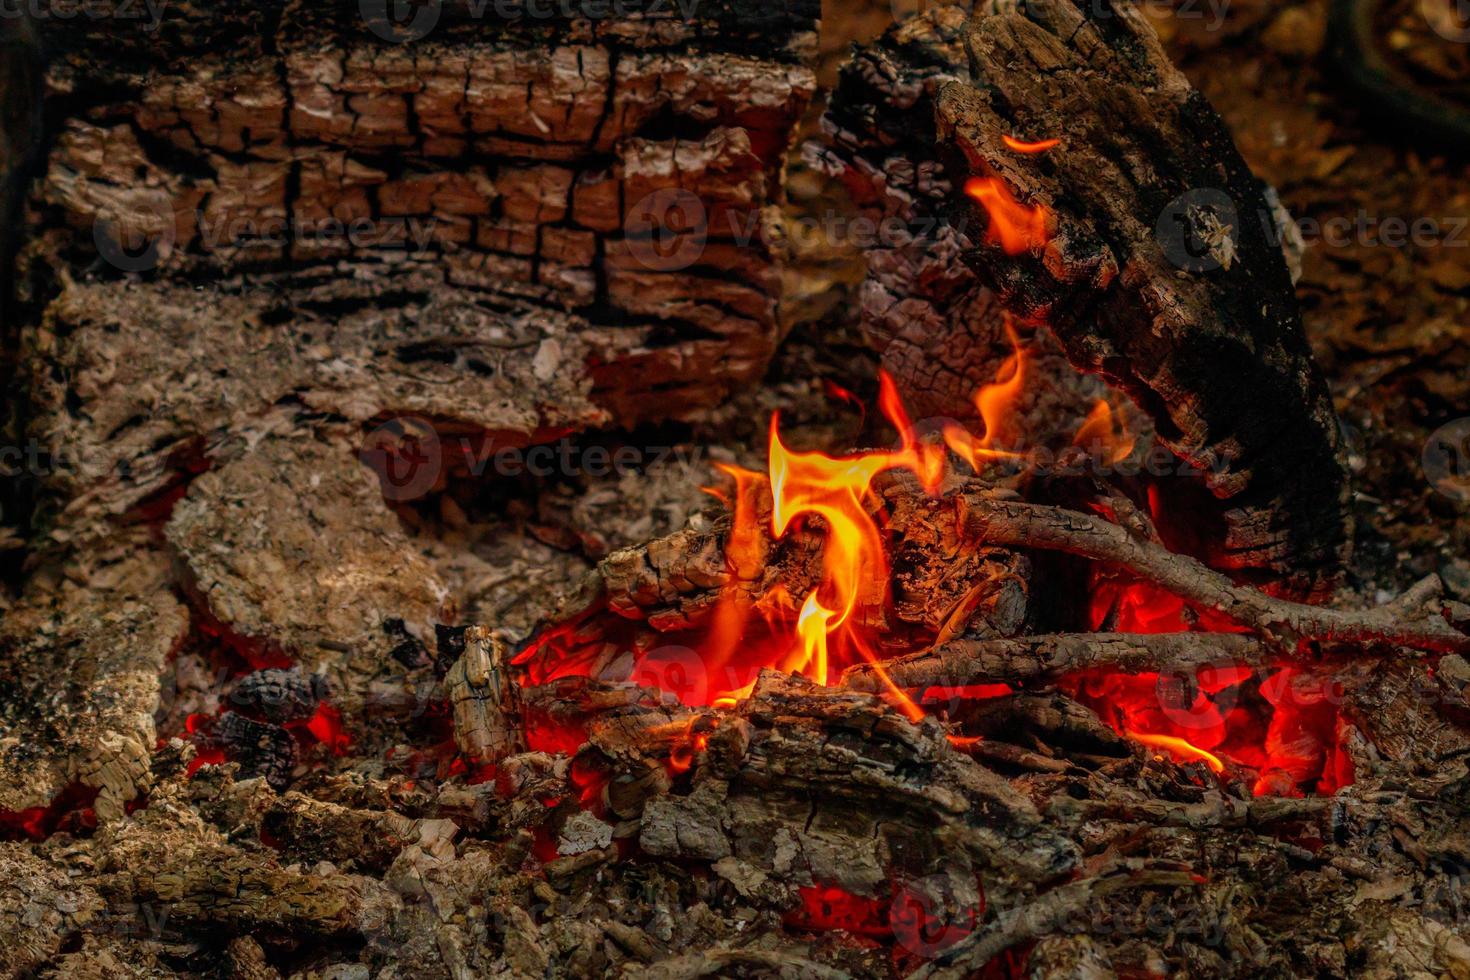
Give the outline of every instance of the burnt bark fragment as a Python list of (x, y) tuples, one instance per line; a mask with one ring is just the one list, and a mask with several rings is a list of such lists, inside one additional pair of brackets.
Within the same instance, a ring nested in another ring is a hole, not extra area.
[(236, 712), (226, 711), (216, 719), (209, 741), (225, 750), (230, 759), (240, 764), (244, 778), (262, 777), (273, 789), (282, 790), (290, 783), (293, 769), (297, 761), (297, 749), (295, 740), (289, 731), (280, 725), (250, 719)]
[(284, 669), (268, 668), (244, 676), (231, 690), (228, 701), (233, 710), (278, 725), (309, 719), (323, 698), (326, 686), (322, 678), (304, 676), (299, 668)]

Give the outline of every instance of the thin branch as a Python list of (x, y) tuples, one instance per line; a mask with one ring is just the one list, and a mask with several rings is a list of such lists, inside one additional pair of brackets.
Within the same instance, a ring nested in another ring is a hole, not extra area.
[(1470, 652), (1470, 636), (1455, 629), (1445, 618), (1441, 584), (1436, 575), (1425, 578), (1396, 601), (1371, 610), (1343, 610), (1317, 607), (1274, 598), (1252, 588), (1235, 584), (1226, 576), (1189, 557), (1171, 553), (1159, 545), (1133, 538), (1123, 528), (1096, 517), (1051, 506), (997, 500), (978, 493), (967, 493), (962, 500), (968, 529), (986, 544), (1063, 551), (1086, 558), (1118, 565), (1182, 598), (1217, 611), (1290, 653), (1303, 642), (1386, 643), (1433, 652)]
[(1211, 633), (1139, 634), (1060, 634), (993, 640), (957, 640), (927, 651), (875, 664), (863, 664), (847, 669), (842, 685), (854, 690), (876, 692), (888, 690), (883, 674), (896, 686), (907, 689), (1001, 683), (1026, 683), (1053, 680), (1078, 671), (1103, 668), (1126, 673), (1188, 671), (1211, 665), (1265, 667), (1281, 656), (1278, 651), (1258, 638), (1241, 634)]

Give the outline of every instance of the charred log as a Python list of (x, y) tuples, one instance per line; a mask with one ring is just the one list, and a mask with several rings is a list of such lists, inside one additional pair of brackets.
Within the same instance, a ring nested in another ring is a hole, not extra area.
[[(1198, 554), (1213, 566), (1305, 597), (1325, 595), (1348, 550), (1347, 484), (1332, 405), (1307, 345), (1265, 189), (1247, 170), (1218, 116), (1168, 61), (1141, 15), (1126, 4), (1110, 4), (1095, 19), (1067, 2), (995, 5), (966, 26), (946, 7), (902, 26), (856, 55), (826, 117), (835, 142), (829, 168), (900, 203), (889, 205), (927, 227), (930, 214), (948, 216), (942, 230), (871, 264), (867, 300), (891, 311), (891, 335), (922, 352), (923, 371), (898, 370), (911, 389), (940, 391), (941, 406), (977, 382), (942, 365), (986, 363), (987, 336), (996, 337), (995, 306), (1045, 324), (1059, 335), (1073, 364), (1126, 391), (1152, 418), (1164, 443), (1201, 473), (1211, 495), (1200, 501), (1169, 480), (1177, 509), (1211, 515)], [(1023, 209), (1041, 208), (1049, 218), (1044, 240), (1004, 249), (986, 211), (963, 193), (971, 178), (998, 180)], [(1016, 152), (1005, 139), (1060, 142), (1040, 154)], [(959, 258), (976, 271), (978, 283), (952, 270)], [(969, 64), (955, 57), (956, 35), (962, 35)]]

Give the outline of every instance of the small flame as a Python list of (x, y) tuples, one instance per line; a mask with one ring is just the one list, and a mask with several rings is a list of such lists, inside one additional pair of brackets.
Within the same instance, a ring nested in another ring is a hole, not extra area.
[(1000, 448), (998, 443), (1013, 437), (1015, 407), (1028, 382), (1031, 355), (1022, 346), (1013, 324), (1008, 319), (1005, 324), (1005, 332), (1012, 352), (997, 371), (995, 381), (982, 387), (974, 397), (974, 403), (983, 423), (983, 433), (979, 438), (962, 427), (952, 423), (945, 426), (944, 435), (947, 444), (957, 455), (966, 460), (975, 472), (982, 472), (987, 462), (1020, 458), (1018, 453)]
[(988, 243), (1000, 246), (1008, 255), (1018, 255), (1037, 250), (1046, 245), (1050, 239), (1048, 230), (1049, 214), (1043, 206), (1028, 206), (1018, 201), (1003, 181), (994, 177), (972, 178), (965, 184), (965, 193), (980, 204), (990, 217), (986, 238)]
[(1194, 745), (1185, 739), (1174, 736), (1142, 733), (1128, 730), (1124, 733), (1130, 738), (1142, 744), (1163, 750), (1178, 759), (1189, 761), (1202, 761), (1217, 775), (1223, 773), (1225, 769), (1224, 763), (1216, 756)]
[(1009, 135), (1003, 135), (1002, 139), (1005, 145), (1014, 151), (1024, 154), (1039, 154), (1054, 148), (1060, 144), (1060, 139), (1048, 139), (1032, 142), (1022, 141)]
[(1136, 445), (1137, 437), (1130, 429), (1125, 411), (1121, 403), (1116, 410), (1107, 399), (1098, 399), (1074, 437), (1074, 445), (1082, 448), (1105, 465), (1114, 465), (1130, 456)]

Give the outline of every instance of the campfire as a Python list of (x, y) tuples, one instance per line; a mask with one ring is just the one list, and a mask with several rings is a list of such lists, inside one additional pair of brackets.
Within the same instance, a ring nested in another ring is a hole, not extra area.
[[(18, 558), (0, 605), (0, 923), (19, 940), (0, 953), (6, 975), (136, 971), (257, 977), (919, 977), (1325, 974), (1470, 971), (1464, 916), (1470, 700), (1470, 565), (1400, 551), (1389, 569), (1362, 518), (1380, 490), (1340, 418), (1342, 364), (1322, 358), (1311, 252), (1256, 155), (1171, 59), (1214, 57), (1302, 58), (1317, 10), (1302, 5), (1202, 56), (1168, 12), (1118, 1), (1033, 0), (907, 10), (824, 66), (838, 31), (809, 6), (489, 12), (448, 1), (416, 8), (193, 10), (131, 34), (110, 18), (69, 25), (54, 10), (0, 22), (17, 67), (0, 72), (6, 231), (11, 415), (25, 462), (7, 490), (0, 545)], [(1451, 421), (1423, 456), (1436, 493), (1456, 500), (1464, 432)], [(1352, 154), (1313, 148), (1312, 171), (1329, 180)], [(1395, 347), (1372, 377), (1404, 369)], [(801, 234), (813, 211), (842, 219)]]

